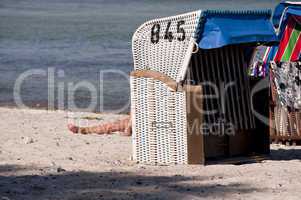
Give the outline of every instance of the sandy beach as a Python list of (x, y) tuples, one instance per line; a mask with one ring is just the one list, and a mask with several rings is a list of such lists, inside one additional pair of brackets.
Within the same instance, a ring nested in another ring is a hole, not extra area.
[(26, 200), (55, 199), (59, 200), (68, 199), (72, 200), (99, 199), (206, 199), (299, 199), (301, 191), (301, 147), (289, 147), (278, 145), (272, 145), (272, 150), (270, 158), (260, 163), (255, 163), (239, 165), (226, 165), (222, 164), (205, 166), (150, 166), (138, 165), (131, 161), (131, 138), (118, 135), (71, 135), (66, 128), (67, 123), (71, 121), (83, 124), (95, 124), (124, 117), (122, 115), (83, 113), (72, 113), (64, 111), (52, 111), (4, 108), (0, 108), (0, 125), (1, 129), (0, 138), (0, 200)]

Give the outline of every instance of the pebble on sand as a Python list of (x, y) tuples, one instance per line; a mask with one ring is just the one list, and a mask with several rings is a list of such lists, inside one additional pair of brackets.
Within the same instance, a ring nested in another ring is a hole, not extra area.
[(27, 137), (24, 137), (23, 139), (25, 144), (30, 144), (36, 142), (32, 139), (34, 138)]

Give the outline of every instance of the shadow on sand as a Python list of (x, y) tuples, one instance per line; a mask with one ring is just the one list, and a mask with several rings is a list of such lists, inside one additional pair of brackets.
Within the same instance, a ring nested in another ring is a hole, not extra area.
[[(141, 199), (145, 200), (152, 199), (196, 199), (204, 197), (209, 197), (221, 198), (229, 194), (241, 194), (264, 190), (248, 186), (240, 183), (223, 185), (211, 182), (209, 177), (189, 177), (177, 175), (173, 176), (153, 176), (141, 175), (125, 172), (103, 172), (99, 173), (87, 172), (67, 172), (65, 171), (58, 173), (41, 172), (46, 169), (35, 169), (32, 167), (5, 165), (0, 167), (0, 198), (15, 200), (25, 200), (56, 199), (60, 200), (64, 199), (75, 200), (113, 199)], [(37, 174), (37, 170), (41, 171), (40, 175), (20, 175), (16, 176), (11, 174), (31, 174)]]
[(272, 150), (271, 151), (269, 158), (271, 160), (287, 161), (292, 160), (301, 160), (301, 149), (294, 149), (292, 148), (288, 149), (278, 148), (280, 149)]
[[(72, 200), (117, 199), (141, 199), (145, 200), (154, 199), (174, 199), (172, 200), (183, 199), (214, 198), (222, 198), (228, 195), (241, 194), (264, 191), (264, 188), (255, 188), (249, 185), (239, 183), (225, 184), (219, 184), (211, 179), (213, 177), (199, 176), (183, 176), (179, 175), (169, 176), (162, 176), (142, 175), (138, 173), (120, 171), (104, 172), (89, 172), (83, 171), (69, 172), (52, 168), (38, 168), (31, 166), (7, 165), (2, 165), (0, 168), (0, 200), (38, 200), (42, 199), (61, 200), (65, 199)], [(272, 150), (268, 160), (282, 161), (289, 160), (301, 159), (301, 149), (284, 149), (280, 148), (276, 150)]]

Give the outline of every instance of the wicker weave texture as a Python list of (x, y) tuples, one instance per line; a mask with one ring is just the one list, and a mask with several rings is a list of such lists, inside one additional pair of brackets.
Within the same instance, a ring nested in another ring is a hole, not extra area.
[[(160, 72), (170, 77), (175, 80), (179, 78), (181, 69), (183, 67), (184, 59), (188, 49), (191, 38), (194, 38), (201, 11), (195, 11), (187, 14), (164, 18), (152, 20), (145, 23), (137, 29), (133, 37), (132, 41), (134, 64), (134, 70), (152, 70)], [(153, 29), (156, 25), (160, 26), (159, 37), (158, 42), (152, 43), (152, 30), (157, 31), (158, 26)], [(185, 38), (182, 42), (177, 39), (183, 37), (183, 33), (179, 31), (181, 26), (185, 32)], [(169, 31), (172, 35), (173, 39), (171, 40), (164, 38)], [(182, 24), (178, 28), (178, 23)]]
[(274, 108), (271, 112), (274, 122), (275, 126), (274, 128), (275, 130), (272, 135), (272, 138), (278, 136), (291, 137), (292, 140), (297, 139), (295, 138), (301, 139), (301, 112), (292, 112), (288, 111), (285, 107), (279, 105), (274, 107)]
[(187, 164), (187, 138), (186, 109), (185, 92), (173, 92), (163, 83), (157, 80), (150, 78), (141, 78), (131, 77), (131, 92), (132, 96), (131, 101), (131, 111), (134, 117), (133, 120), (133, 158), (140, 163), (149, 164)]
[[(169, 87), (162, 82), (151, 78), (131, 77), (131, 108), (133, 124), (133, 159), (141, 163), (150, 164), (188, 164), (187, 141), (187, 127), (186, 104), (185, 92), (179, 92), (171, 91)], [(196, 31), (201, 11), (196, 11), (191, 13), (148, 21), (138, 28), (133, 37), (132, 43), (134, 63), (134, 70), (150, 70), (159, 72), (169, 77), (174, 80), (178, 80), (182, 78), (182, 74), (185, 69), (185, 63), (191, 54), (191, 42), (195, 36)]]

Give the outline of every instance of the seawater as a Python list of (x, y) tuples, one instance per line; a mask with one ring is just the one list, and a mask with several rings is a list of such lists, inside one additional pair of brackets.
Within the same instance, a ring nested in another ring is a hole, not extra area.
[[(74, 94), (74, 104), (80, 109), (84, 109), (92, 99), (101, 104), (99, 96), (103, 96), (103, 107), (97, 106), (92, 111), (109, 111), (120, 108), (127, 104), (130, 95), (128, 79), (119, 74), (106, 73), (102, 81), (99, 77), (99, 72), (105, 70), (118, 70), (127, 74), (132, 70), (133, 64), (131, 50), (131, 37), (139, 25), (148, 20), (155, 18), (179, 14), (200, 9), (273, 9), (279, 1), (271, 0), (229, 0), (225, 1), (211, 0), (166, 0), (154, 0), (150, 1), (136, 0), (21, 0), (0, 0), (0, 106), (16, 106), (13, 93), (16, 80), (23, 73), (29, 70), (37, 69), (45, 72), (49, 69), (55, 72), (55, 84), (53, 88), (56, 108), (58, 104), (59, 83), (64, 84), (64, 98), (63, 105), (66, 109), (71, 100), (67, 92), (68, 84), (74, 84), (85, 81), (98, 90), (96, 99), (84, 88), (79, 88)], [(24, 81), (21, 88), (21, 97), (26, 106), (33, 107), (48, 107), (48, 95), (47, 76), (41, 74), (28, 77)]]

